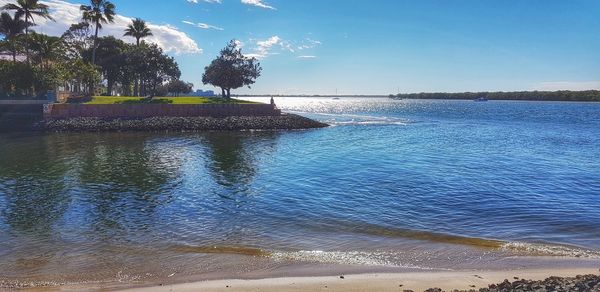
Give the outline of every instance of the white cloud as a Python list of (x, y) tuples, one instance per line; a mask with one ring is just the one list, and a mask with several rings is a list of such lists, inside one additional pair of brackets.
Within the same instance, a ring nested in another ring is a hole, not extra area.
[(280, 44), (282, 41), (280, 37), (278, 36), (273, 36), (265, 40), (260, 41), (256, 41), (256, 46), (254, 49), (254, 53), (246, 54), (247, 57), (254, 57), (258, 59), (262, 59), (268, 56), (268, 55), (272, 55), (275, 53), (271, 53), (271, 49), (276, 45)]
[(315, 40), (308, 38), (304, 39), (311, 44), (315, 46), (317, 45), (321, 45), (323, 43), (317, 40)]
[(533, 88), (534, 90), (545, 91), (570, 90), (572, 91), (591, 90), (600, 90), (600, 81), (560, 81), (558, 82), (543, 82), (536, 84)]
[(234, 40), (235, 45), (240, 48), (244, 47), (245, 44), (241, 41), (238, 40)]
[(195, 26), (196, 27), (203, 29), (209, 29), (220, 30), (220, 31), (224, 30), (223, 28), (211, 25), (204, 23), (196, 23), (189, 21), (182, 21), (183, 23)]
[(283, 49), (293, 53), (295, 52), (295, 50), (290, 42), (284, 41), (280, 42), (280, 44), (281, 48)]
[[(322, 44), (320, 43), (322, 42), (306, 38), (300, 42), (284, 40), (276, 35), (264, 40), (260, 40), (252, 39), (247, 42), (255, 45), (253, 46), (248, 46), (251, 48), (250, 53), (245, 55), (249, 57), (254, 57), (258, 59), (263, 59), (269, 56), (287, 52), (289, 53), (298, 54), (297, 59), (313, 59), (317, 57), (315, 55), (307, 52), (301, 55), (300, 51), (307, 49), (311, 49)], [(245, 44), (239, 43), (240, 47)]]
[(241, 0), (241, 3), (258, 7), (267, 9), (276, 10), (274, 7), (264, 3), (263, 0)]
[[(202, 2), (211, 3), (217, 3), (219, 4), (223, 2), (220, 0), (201, 0)], [(199, 0), (186, 0), (188, 3), (197, 4), (199, 3)]]
[(302, 50), (315, 48), (316, 47), (322, 45), (322, 42), (308, 38), (306, 38), (297, 46), (297, 50)]
[[(54, 22), (46, 19), (38, 18), (35, 19), (37, 25), (33, 29), (38, 32), (58, 36), (62, 35), (72, 24), (81, 22), (81, 13), (79, 9), (80, 5), (60, 0), (47, 0), (40, 2), (49, 6), (51, 15), (56, 21)], [(201, 53), (202, 51), (198, 44), (185, 33), (173, 26), (167, 24), (159, 25), (148, 22), (148, 27), (153, 31), (153, 36), (148, 37), (146, 40), (157, 44), (167, 52), (178, 54), (183, 53)], [(133, 18), (120, 15), (116, 15), (113, 23), (105, 24), (100, 33), (101, 36), (111, 35), (129, 42), (135, 42), (133, 38), (123, 36), (124, 30)], [(0, 0), (0, 5), (2, 6), (13, 1), (7, 0)]]

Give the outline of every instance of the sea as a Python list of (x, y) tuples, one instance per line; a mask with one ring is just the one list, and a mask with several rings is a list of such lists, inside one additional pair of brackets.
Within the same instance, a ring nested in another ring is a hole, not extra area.
[[(275, 104), (285, 112), (299, 114), (331, 125), (323, 129), (280, 131), (113, 133), (0, 133), (0, 288), (66, 285), (129, 285), (186, 281), (192, 279), (257, 278), (275, 276), (400, 271), (431, 271), (600, 266), (600, 103), (504, 101), (408, 100), (344, 96), (336, 97), (275, 97)], [(251, 97), (252, 101), (269, 102), (270, 97)]]

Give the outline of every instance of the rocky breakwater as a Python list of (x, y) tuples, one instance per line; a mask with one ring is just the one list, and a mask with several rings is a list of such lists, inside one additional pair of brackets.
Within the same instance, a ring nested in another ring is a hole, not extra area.
[(92, 132), (115, 131), (221, 131), (244, 130), (286, 130), (320, 128), (326, 127), (329, 125), (297, 115), (285, 113), (277, 116), (233, 116), (221, 118), (211, 117), (161, 117), (139, 118), (113, 118), (83, 117), (60, 119), (46, 119), (38, 124), (38, 129), (53, 132)]
[[(528, 280), (515, 278), (513, 282), (506, 280), (502, 283), (489, 285), (489, 287), (485, 288), (466, 290), (453, 290), (453, 292), (538, 292), (583, 292), (600, 291), (600, 275), (580, 275), (575, 277), (550, 277), (544, 280)], [(431, 288), (424, 291), (426, 292), (444, 292), (444, 290), (437, 288)], [(414, 292), (411, 290), (403, 290), (406, 292)]]

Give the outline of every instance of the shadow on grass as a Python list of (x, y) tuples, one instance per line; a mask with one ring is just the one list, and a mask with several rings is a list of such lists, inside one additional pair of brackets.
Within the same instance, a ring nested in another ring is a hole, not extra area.
[(155, 99), (143, 98), (145, 99), (133, 100), (127, 100), (115, 102), (115, 104), (172, 104), (173, 102), (173, 100), (163, 99)]

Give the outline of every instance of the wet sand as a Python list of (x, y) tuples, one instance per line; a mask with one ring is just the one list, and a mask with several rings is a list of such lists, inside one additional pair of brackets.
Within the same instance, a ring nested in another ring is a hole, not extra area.
[(208, 281), (130, 289), (121, 291), (138, 292), (152, 292), (173, 291), (184, 292), (191, 291), (261, 291), (265, 292), (286, 291), (401, 291), (406, 290), (423, 291), (429, 288), (437, 287), (447, 291), (456, 289), (467, 290), (485, 288), (491, 284), (500, 283), (507, 279), (512, 282), (518, 279), (542, 280), (552, 276), (569, 277), (592, 274), (600, 275), (599, 268), (573, 268), (569, 269), (553, 268), (547, 269), (509, 270), (499, 271), (462, 271), (440, 272), (419, 272), (380, 274), (366, 274), (317, 277), (276, 278), (253, 280), (226, 280)]

